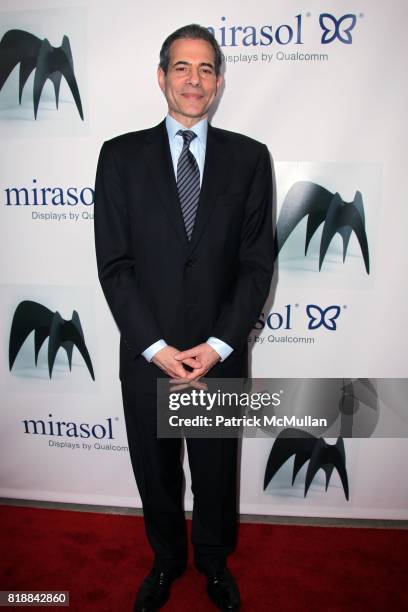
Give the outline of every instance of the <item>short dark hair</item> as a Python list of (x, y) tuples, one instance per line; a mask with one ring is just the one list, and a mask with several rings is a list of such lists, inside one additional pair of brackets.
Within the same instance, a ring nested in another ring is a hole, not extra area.
[(179, 39), (197, 39), (207, 41), (213, 47), (214, 53), (214, 67), (217, 77), (220, 73), (223, 59), (221, 50), (219, 45), (213, 34), (206, 28), (197, 24), (189, 24), (178, 29), (166, 38), (161, 48), (159, 65), (165, 74), (167, 74), (170, 58), (170, 47), (173, 42)]

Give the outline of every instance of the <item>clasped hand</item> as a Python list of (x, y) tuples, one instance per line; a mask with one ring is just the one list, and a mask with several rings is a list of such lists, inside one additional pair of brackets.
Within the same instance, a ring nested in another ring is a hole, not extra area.
[[(181, 352), (173, 346), (167, 346), (157, 352), (151, 361), (172, 378), (188, 382), (195, 381), (204, 376), (220, 359), (219, 355), (208, 343), (202, 343), (190, 349)], [(185, 366), (189, 366), (191, 371), (186, 369)]]

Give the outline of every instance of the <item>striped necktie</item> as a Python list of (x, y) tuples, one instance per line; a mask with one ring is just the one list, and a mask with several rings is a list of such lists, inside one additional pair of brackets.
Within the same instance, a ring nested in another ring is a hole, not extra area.
[(177, 167), (177, 187), (182, 214), (188, 239), (190, 241), (193, 230), (198, 205), (200, 190), (200, 174), (197, 162), (189, 148), (192, 141), (197, 136), (193, 131), (187, 130), (180, 130), (176, 133), (182, 136), (183, 140), (183, 147), (178, 160)]

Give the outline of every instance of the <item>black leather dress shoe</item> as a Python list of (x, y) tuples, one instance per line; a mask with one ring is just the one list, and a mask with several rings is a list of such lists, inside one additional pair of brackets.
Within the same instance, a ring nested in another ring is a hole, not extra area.
[(153, 568), (146, 578), (141, 583), (134, 607), (134, 612), (154, 612), (163, 607), (170, 597), (171, 586), (174, 580), (182, 574), (184, 570), (161, 570), (157, 568)]
[(212, 602), (217, 606), (219, 610), (226, 612), (228, 611), (233, 612), (240, 610), (241, 606), (240, 596), (238, 587), (234, 578), (228, 569), (225, 568), (221, 570), (211, 573), (205, 572), (207, 580), (207, 593)]

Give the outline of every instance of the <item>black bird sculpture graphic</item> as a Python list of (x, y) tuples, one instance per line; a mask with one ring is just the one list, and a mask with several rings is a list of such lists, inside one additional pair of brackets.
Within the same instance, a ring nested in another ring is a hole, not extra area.
[(85, 361), (92, 379), (95, 380), (91, 359), (87, 349), (78, 313), (73, 311), (72, 320), (64, 320), (58, 312), (53, 312), (41, 304), (28, 300), (20, 303), (15, 310), (11, 327), (9, 347), (9, 365), (10, 371), (23, 344), (32, 331), (34, 331), (35, 364), (37, 365), (39, 352), (45, 340), (49, 337), (48, 346), (48, 363), (49, 375), (51, 379), (57, 351), (62, 347), (66, 351), (70, 370), (72, 366), (72, 352), (75, 345)]
[(80, 95), (74, 72), (73, 59), (69, 39), (65, 34), (60, 47), (53, 47), (47, 39), (42, 40), (33, 34), (23, 30), (13, 29), (6, 32), (0, 42), (0, 92), (14, 68), (20, 63), (19, 76), (19, 103), (21, 104), (23, 89), (31, 73), (35, 70), (33, 92), (34, 115), (36, 120), (41, 96), (45, 84), (48, 78), (53, 83), (57, 108), (58, 108), (61, 79), (64, 77), (70, 89), (80, 116), (82, 120), (84, 119)]
[(365, 216), (362, 195), (360, 191), (356, 191), (353, 202), (344, 202), (338, 193), (333, 193), (321, 186), (312, 182), (304, 181), (298, 181), (290, 188), (284, 200), (278, 219), (275, 235), (275, 257), (279, 254), (286, 241), (294, 229), (303, 218), (307, 216), (307, 223), (305, 245), (305, 254), (306, 256), (311, 239), (319, 227), (323, 222), (323, 228), (320, 245), (319, 262), (320, 271), (331, 242), (337, 232), (341, 237), (343, 242), (343, 262), (345, 261), (350, 239), (353, 232), (356, 236), (360, 246), (367, 274), (370, 272), (369, 251), (365, 225)]

